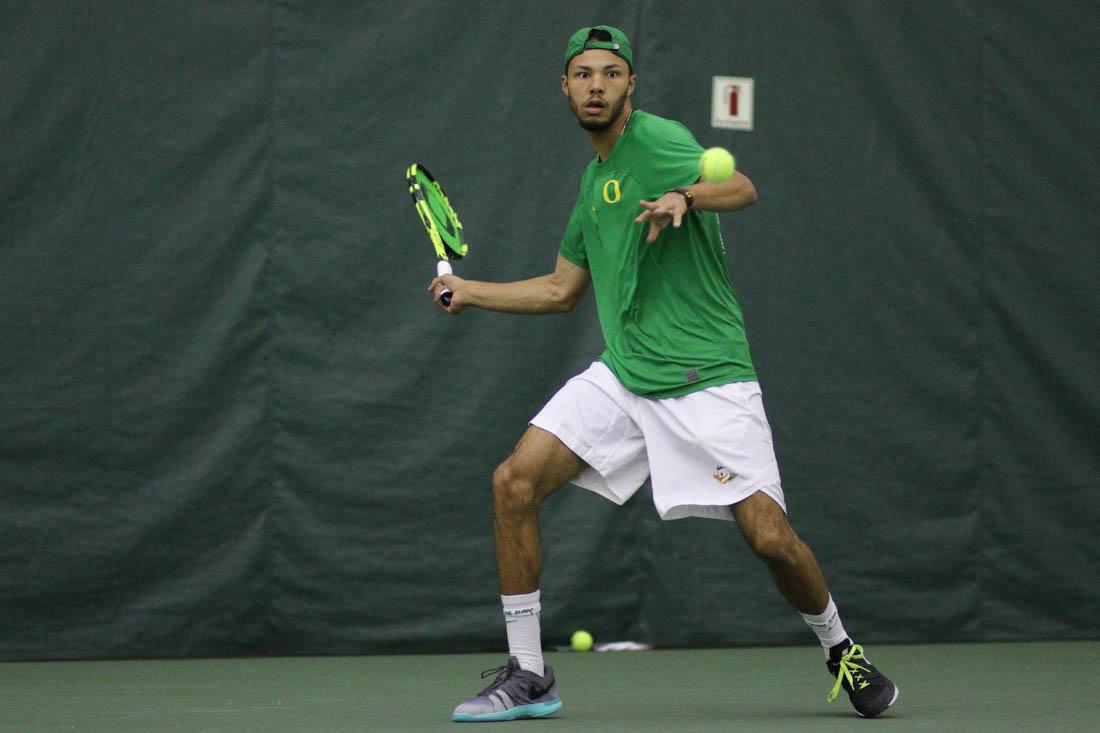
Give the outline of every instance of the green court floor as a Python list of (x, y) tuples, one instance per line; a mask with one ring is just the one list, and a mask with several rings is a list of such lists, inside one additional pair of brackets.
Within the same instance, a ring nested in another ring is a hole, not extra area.
[(824, 701), (831, 682), (819, 651), (813, 647), (595, 653), (549, 653), (548, 660), (556, 669), (564, 706), (559, 716), (548, 720), (485, 724), (457, 724), (448, 720), (453, 705), (480, 688), (479, 672), (502, 663), (502, 655), (396, 656), (150, 661), (0, 663), (0, 730), (4, 733), (70, 732), (149, 733), (338, 733), (489, 730), (512, 729), (558, 733), (570, 731), (674, 732), (733, 731), (984, 731), (1099, 731), (1100, 723), (1100, 642), (869, 646), (870, 659), (897, 682), (902, 692), (895, 708), (873, 722), (856, 718), (844, 696), (831, 705)]

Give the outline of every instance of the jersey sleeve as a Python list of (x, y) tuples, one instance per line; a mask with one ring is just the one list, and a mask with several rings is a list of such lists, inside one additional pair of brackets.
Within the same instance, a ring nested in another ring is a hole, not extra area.
[(651, 179), (649, 183), (653, 190), (647, 192), (648, 196), (655, 197), (671, 189), (691, 185), (700, 179), (699, 162), (704, 150), (685, 125), (666, 119), (658, 131), (658, 139), (652, 141), (650, 148), (652, 152), (651, 163)]
[(580, 267), (588, 270), (588, 260), (584, 241), (582, 221), (583, 203), (583, 194), (579, 196), (569, 220), (559, 248), (559, 254), (567, 260)]

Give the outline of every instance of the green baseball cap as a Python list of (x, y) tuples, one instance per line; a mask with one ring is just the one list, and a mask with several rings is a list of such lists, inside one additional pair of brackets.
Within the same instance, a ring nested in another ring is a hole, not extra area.
[(620, 30), (606, 24), (582, 28), (572, 35), (567, 44), (565, 56), (565, 64), (566, 70), (572, 58), (590, 49), (601, 49), (608, 50), (626, 60), (632, 72), (634, 66), (630, 44), (625, 34)]

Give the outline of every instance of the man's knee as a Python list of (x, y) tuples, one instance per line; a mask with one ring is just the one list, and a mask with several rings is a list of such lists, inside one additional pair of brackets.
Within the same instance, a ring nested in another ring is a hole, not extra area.
[(789, 523), (783, 510), (774, 500), (763, 493), (759, 492), (733, 507), (735, 518), (745, 540), (754, 553), (769, 564), (777, 562), (781, 563), (791, 561), (798, 553), (800, 540)]
[(757, 528), (746, 537), (751, 548), (755, 554), (767, 563), (781, 563), (790, 562), (797, 553), (797, 545), (799, 541), (793, 530), (787, 527), (773, 525), (761, 528)]
[(800, 552), (802, 542), (781, 511), (772, 511), (769, 505), (767, 511), (748, 513), (738, 518), (741, 529), (745, 539), (754, 553), (768, 564), (787, 564), (795, 562)]
[(512, 456), (507, 459), (496, 468), (493, 475), (493, 482), (494, 502), (498, 507), (513, 510), (529, 510), (537, 507), (538, 502), (535, 481)]

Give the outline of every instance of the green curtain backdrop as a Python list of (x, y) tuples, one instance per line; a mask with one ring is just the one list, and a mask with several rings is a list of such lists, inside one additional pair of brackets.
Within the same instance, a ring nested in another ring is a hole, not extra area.
[[(423, 161), (446, 183), (472, 243), (461, 273), (481, 279), (517, 279), (549, 272), (591, 148), (560, 95), (564, 39), (582, 24), (613, 23), (632, 36), (639, 79), (635, 106), (688, 124), (702, 144), (728, 146), (759, 189), (760, 204), (722, 219), (732, 280), (744, 306), (795, 526), (816, 550), (850, 630), (866, 641), (1075, 638), (1100, 636), (1100, 543), (1100, 177), (1100, 14), (1094, 2), (796, 2), (411, 3), (226, 1), (170, 4), (14, 2), (0, 4), (0, 658), (499, 650), (504, 646), (492, 555), (490, 477), (541, 403), (603, 347), (591, 297), (571, 316), (535, 318), (469, 311), (454, 319), (437, 312), (424, 292), (433, 262), (402, 182), (407, 163)], [(728, 524), (698, 520), (660, 523), (645, 492), (621, 509), (569, 486), (544, 506), (543, 630), (551, 646), (583, 626), (603, 640), (632, 639), (666, 645), (809, 643), (808, 633)], [(757, 83), (754, 131), (710, 128), (711, 76), (751, 76)]]

